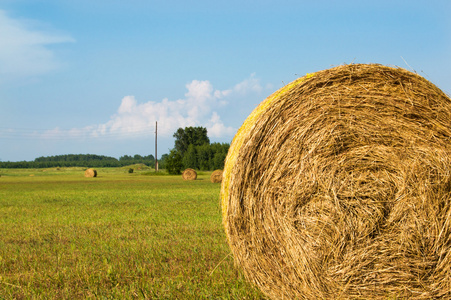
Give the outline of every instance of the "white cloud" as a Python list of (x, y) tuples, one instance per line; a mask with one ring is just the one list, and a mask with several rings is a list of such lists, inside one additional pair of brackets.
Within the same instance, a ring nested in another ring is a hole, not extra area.
[(118, 113), (123, 114), (128, 113), (132, 113), (137, 104), (137, 102), (133, 96), (127, 96), (123, 98), (120, 106), (118, 110)]
[(232, 90), (215, 90), (212, 85), (208, 80), (203, 81), (194, 80), (186, 85), (187, 91), (184, 98), (172, 101), (166, 98), (159, 102), (155, 102), (151, 101), (143, 103), (139, 103), (134, 96), (127, 96), (123, 98), (116, 115), (112, 116), (109, 122), (100, 125), (92, 131), (95, 136), (99, 136), (111, 134), (125, 137), (147, 133), (153, 133), (155, 126), (155, 122), (158, 121), (158, 130), (160, 135), (166, 136), (170, 137), (179, 127), (194, 126), (206, 126), (210, 136), (215, 137), (222, 137), (225, 135), (233, 135), (235, 130), (231, 127), (226, 127), (221, 120), (217, 112), (212, 109), (224, 106), (223, 98), (232, 95)]
[(47, 45), (69, 42), (74, 42), (74, 39), (67, 35), (47, 32), (44, 30), (33, 29), (37, 23), (35, 22), (10, 18), (5, 11), (0, 10), (0, 70), (0, 78), (5, 77), (18, 77), (42, 74), (58, 68), (60, 64), (55, 57), (53, 51), (48, 48)]
[[(187, 91), (185, 98), (171, 101), (166, 98), (159, 102), (155, 102), (151, 101), (143, 103), (138, 103), (134, 96), (127, 96), (123, 98), (116, 115), (112, 116), (110, 121), (102, 125), (104, 129), (107, 128), (107, 132), (118, 134), (139, 134), (150, 130), (155, 127), (155, 122), (159, 121), (159, 133), (163, 135), (171, 135), (178, 127), (195, 126), (202, 126), (209, 118), (212, 109), (217, 105), (218, 95), (222, 95), (222, 91), (214, 91), (213, 87), (209, 81), (202, 81), (194, 80), (186, 85)], [(100, 133), (97, 129), (96, 133)]]
[(217, 109), (225, 110), (229, 101), (233, 101), (234, 96), (252, 93), (259, 93), (262, 89), (258, 80), (253, 73), (250, 77), (235, 85), (232, 89), (220, 90), (215, 90), (209, 80), (194, 80), (185, 85), (187, 91), (184, 98), (172, 101), (166, 98), (159, 102), (150, 101), (140, 104), (134, 96), (127, 96), (123, 98), (117, 112), (107, 123), (98, 125), (91, 132), (96, 136), (106, 136), (110, 135), (125, 136), (130, 136), (141, 135), (145, 133), (153, 134), (155, 127), (155, 122), (158, 121), (158, 133), (164, 136), (171, 137), (174, 132), (180, 127), (193, 126), (203, 126), (207, 128), (209, 136), (215, 138), (232, 137), (237, 130), (233, 126), (225, 125), (223, 121), (218, 113)]
[(233, 90), (228, 90), (220, 91), (216, 90), (214, 94), (214, 96), (218, 99), (220, 99), (229, 95), (232, 91)]
[(218, 138), (227, 137), (233, 136), (236, 131), (236, 129), (230, 126), (225, 126), (223, 122), (221, 120), (219, 115), (215, 112), (214, 111), (211, 117), (211, 118), (207, 124), (207, 131), (210, 137)]
[[(187, 90), (182, 99), (170, 100), (166, 98), (158, 102), (150, 101), (141, 103), (132, 95), (123, 97), (116, 113), (105, 123), (87, 126), (79, 129), (75, 128), (64, 132), (58, 128), (46, 132), (41, 136), (48, 139), (77, 138), (133, 138), (153, 135), (155, 130), (155, 122), (158, 121), (158, 136), (171, 137), (178, 127), (197, 126), (207, 127), (209, 137), (223, 139), (232, 138), (237, 129), (233, 124), (233, 120), (228, 117), (225, 123), (220, 115), (231, 115), (235, 117), (235, 106), (243, 104), (243, 94), (247, 99), (251, 93), (256, 94), (262, 89), (253, 73), (249, 78), (237, 84), (233, 88), (225, 90), (215, 90), (208, 80), (203, 81), (193, 80), (185, 86)], [(239, 120), (238, 126), (244, 120)]]
[(192, 82), (186, 85), (186, 87), (188, 91), (185, 95), (188, 100), (195, 103), (202, 103), (213, 98), (212, 91), (213, 93), (213, 87), (209, 81), (203, 81), (193, 80)]
[(242, 94), (246, 94), (250, 92), (255, 92), (260, 93), (263, 89), (258, 79), (256, 78), (255, 77), (255, 73), (252, 73), (250, 77), (247, 79), (235, 85), (234, 89), (233, 90), (238, 93)]

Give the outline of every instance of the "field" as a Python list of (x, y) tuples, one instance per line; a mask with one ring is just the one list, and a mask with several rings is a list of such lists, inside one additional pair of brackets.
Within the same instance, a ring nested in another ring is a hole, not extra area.
[(128, 168), (97, 169), (98, 178), (85, 178), (83, 168), (56, 169), (0, 169), (0, 299), (263, 299), (262, 294), (245, 281), (241, 272), (234, 267), (222, 225), (219, 196), (220, 185), (210, 183), (210, 173), (199, 173), (197, 181), (185, 181), (179, 176), (156, 176), (147, 169), (128, 174)]

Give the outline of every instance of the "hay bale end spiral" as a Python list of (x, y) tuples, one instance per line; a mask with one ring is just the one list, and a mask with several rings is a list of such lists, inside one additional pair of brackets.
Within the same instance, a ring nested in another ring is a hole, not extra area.
[(223, 170), (217, 170), (213, 171), (210, 177), (210, 181), (213, 183), (221, 183), (223, 176)]
[(182, 178), (185, 180), (196, 180), (197, 178), (197, 173), (194, 169), (188, 168), (184, 170), (182, 174)]
[(352, 64), (321, 71), (300, 78), (277, 91), (261, 103), (246, 120), (235, 136), (226, 159), (221, 190), (223, 222), (230, 247), (236, 263), (244, 272), (247, 278), (272, 299), (389, 299), (398, 298), (421, 299), (451, 298), (451, 99), (438, 88), (423, 77), (403, 69), (373, 64)]

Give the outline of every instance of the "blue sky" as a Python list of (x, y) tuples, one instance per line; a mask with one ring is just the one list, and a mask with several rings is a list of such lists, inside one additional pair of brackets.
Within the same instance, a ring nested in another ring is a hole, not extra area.
[(451, 94), (451, 0), (374, 1), (283, 1), (241, 1), (101, 0), (0, 0), (0, 161), (32, 160), (40, 156), (87, 153), (114, 156), (155, 154), (155, 122), (158, 121), (158, 157), (174, 146), (173, 134), (180, 126), (206, 126), (212, 142), (231, 142), (236, 131), (254, 108), (275, 90), (303, 75), (346, 63), (377, 63), (414, 70), (435, 84), (447, 94)]

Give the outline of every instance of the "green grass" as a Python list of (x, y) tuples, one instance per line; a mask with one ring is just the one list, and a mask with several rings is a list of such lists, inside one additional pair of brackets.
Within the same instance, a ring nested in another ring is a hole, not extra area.
[(201, 173), (196, 181), (185, 181), (179, 176), (144, 176), (149, 170), (136, 171), (130, 175), (125, 168), (98, 169), (98, 178), (84, 178), (84, 168), (18, 170), (0, 169), (0, 281), (0, 299), (262, 299), (262, 294), (245, 281), (241, 272), (234, 267), (222, 225), (219, 196), (220, 185), (211, 183), (209, 179), (210, 173)]

